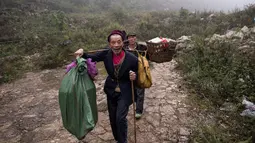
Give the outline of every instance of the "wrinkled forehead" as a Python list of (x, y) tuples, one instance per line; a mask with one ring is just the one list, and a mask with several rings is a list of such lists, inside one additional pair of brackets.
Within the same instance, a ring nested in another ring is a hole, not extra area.
[(121, 36), (117, 34), (114, 34), (110, 36), (110, 41), (123, 41)]

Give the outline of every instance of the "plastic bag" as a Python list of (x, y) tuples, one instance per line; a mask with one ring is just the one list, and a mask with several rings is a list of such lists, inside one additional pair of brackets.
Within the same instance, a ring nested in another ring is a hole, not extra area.
[(244, 116), (255, 117), (255, 104), (249, 101), (245, 98), (244, 98), (242, 102), (243, 106), (244, 104), (246, 109), (239, 115)]
[(66, 73), (68, 73), (72, 68), (76, 67), (76, 62), (74, 61), (66, 66)]
[(93, 80), (95, 79), (95, 78), (98, 74), (98, 69), (96, 67), (96, 62), (92, 62), (92, 59), (90, 58), (88, 58), (86, 62), (87, 64), (88, 69), (88, 73)]
[[(95, 78), (98, 74), (98, 70), (96, 66), (96, 62), (92, 62), (92, 59), (90, 58), (89, 57), (86, 61), (87, 66), (87, 70), (89, 75), (91, 78), (91, 79), (95, 80)], [(66, 66), (66, 73), (68, 73), (72, 68), (76, 67), (76, 61), (73, 61), (73, 62)]]
[(61, 113), (63, 124), (68, 131), (79, 139), (82, 139), (95, 127), (98, 120), (98, 116), (96, 98), (96, 88), (94, 83), (89, 76), (87, 70), (86, 60), (81, 58), (77, 58), (77, 64), (75, 67), (71, 68), (69, 72), (65, 76), (62, 81), (59, 91), (59, 102)]

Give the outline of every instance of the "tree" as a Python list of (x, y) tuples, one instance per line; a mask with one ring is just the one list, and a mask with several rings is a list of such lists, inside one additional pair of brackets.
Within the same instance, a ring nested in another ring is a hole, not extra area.
[(183, 8), (182, 6), (179, 12), (180, 14), (181, 19), (182, 18), (187, 18), (189, 14), (189, 11), (188, 10)]

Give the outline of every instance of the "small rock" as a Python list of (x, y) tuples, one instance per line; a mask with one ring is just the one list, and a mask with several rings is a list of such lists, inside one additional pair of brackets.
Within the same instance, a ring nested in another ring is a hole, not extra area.
[(155, 127), (159, 126), (160, 122), (159, 123), (160, 119), (159, 115), (154, 115), (156, 116), (151, 117), (153, 116), (146, 116), (146, 120)]
[(178, 45), (177, 43), (176, 50), (179, 51), (187, 47), (187, 44), (183, 43), (179, 43)]
[[(167, 89), (166, 87), (166, 92), (170, 92), (171, 93), (173, 89), (171, 88), (173, 87), (168, 87)], [(170, 84), (170, 83), (169, 82), (169, 84)]]
[(167, 134), (168, 128), (164, 127), (158, 127), (160, 128), (156, 128), (156, 131), (160, 134)]
[(211, 38), (209, 42), (212, 43), (215, 41), (223, 41), (221, 40), (225, 39), (226, 36), (224, 35), (214, 34)]
[(10, 127), (13, 123), (11, 122), (7, 122), (2, 126), (0, 128), (1, 132), (2, 131)]
[(105, 134), (101, 135), (99, 135), (100, 138), (105, 141), (109, 141), (114, 139), (114, 138), (111, 132), (106, 132)]
[(246, 26), (244, 26), (241, 30), (246, 36), (249, 32), (249, 28)]
[(228, 39), (232, 38), (235, 33), (235, 31), (229, 30), (226, 35), (226, 36)]
[(148, 112), (154, 112), (152, 113), (157, 112), (159, 112), (159, 106), (151, 106), (145, 109), (147, 113)]
[(244, 45), (240, 47), (239, 46), (238, 50), (246, 52), (245, 51), (251, 48), (250, 47), (249, 45)]
[(182, 36), (175, 41), (178, 43), (183, 43), (189, 41), (191, 41), (191, 36)]
[(73, 42), (70, 40), (66, 40), (61, 43), (64, 47), (65, 46), (71, 44)]
[(166, 92), (164, 91), (162, 91), (156, 94), (158, 95), (154, 97), (158, 98), (156, 99), (161, 99), (165, 97), (166, 96)]
[(107, 101), (108, 100), (104, 99), (98, 103), (97, 107), (99, 112), (102, 112), (107, 110), (108, 109), (107, 102)]
[(243, 78), (239, 78), (239, 81), (243, 83), (245, 82)]
[(179, 143), (188, 143), (189, 140), (188, 137), (184, 136), (181, 136), (179, 139)]
[(98, 91), (103, 87), (98, 86), (96, 86), (96, 91)]
[(190, 134), (190, 133), (187, 128), (180, 128), (180, 130), (179, 134), (182, 136), (189, 136)]
[(151, 94), (146, 94), (146, 98), (150, 98), (148, 99), (152, 98), (151, 99), (155, 98), (156, 94), (154, 93), (149, 93)]
[(234, 40), (235, 39), (239, 39), (243, 40), (244, 36), (245, 35), (241, 32), (237, 32), (237, 33), (233, 35)]
[(167, 103), (171, 104), (173, 107), (177, 107), (178, 101), (179, 100), (167, 100)]
[(236, 108), (235, 104), (228, 102), (226, 102), (221, 106), (220, 110), (223, 111), (236, 111), (237, 110), (237, 106)]
[(34, 114), (30, 115), (24, 115), (23, 118), (32, 118), (37, 116)]
[(251, 46), (255, 46), (255, 41), (250, 41), (249, 44)]
[(204, 40), (205, 42), (209, 42), (210, 40), (210, 38), (205, 38)]
[(251, 30), (251, 33), (254, 34), (255, 34), (255, 28), (254, 26)]
[(169, 139), (170, 143), (178, 143), (178, 140), (174, 138), (171, 138)]
[(172, 107), (171, 105), (164, 105), (166, 106), (161, 106), (160, 109), (161, 115), (173, 115), (175, 111)]
[(216, 17), (215, 14), (211, 14), (207, 17), (212, 18)]
[(100, 126), (97, 126), (93, 131), (95, 134), (100, 135), (105, 133), (106, 132), (104, 128)]
[(89, 142), (89, 143), (93, 140), (99, 137), (93, 133), (92, 134), (93, 131), (91, 133), (91, 134), (87, 134), (85, 138), (85, 142)]
[[(150, 143), (148, 142), (154, 143), (158, 143), (158, 139), (156, 135), (155, 136), (152, 132), (148, 132), (146, 133), (141, 133), (137, 135), (137, 141), (143, 143)], [(131, 137), (131, 141), (134, 142), (133, 137)]]
[[(146, 120), (139, 120), (139, 122), (137, 122), (137, 129), (141, 132), (149, 132), (155, 129), (156, 128), (151, 125), (147, 123), (146, 124)], [(131, 121), (130, 119), (129, 121)]]
[(179, 108), (178, 110), (180, 114), (183, 114), (188, 112), (187, 109), (183, 108)]

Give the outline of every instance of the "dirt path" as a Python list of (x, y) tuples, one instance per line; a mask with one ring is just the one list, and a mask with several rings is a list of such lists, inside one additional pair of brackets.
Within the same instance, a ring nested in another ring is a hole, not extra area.
[[(75, 138), (64, 129), (62, 125), (60, 112), (58, 102), (58, 88), (63, 75), (64, 69), (56, 69), (54, 70), (47, 70), (37, 73), (27, 73), (25, 78), (22, 79), (10, 84), (5, 84), (0, 86), (0, 143), (12, 143), (16, 142), (27, 143), (73, 143), (78, 142)], [(193, 110), (187, 103), (187, 92), (182, 88), (181, 83), (182, 79), (177, 70), (174, 69), (176, 65), (176, 61), (173, 61), (161, 64), (157, 64), (153, 63), (152, 75), (154, 84), (150, 89), (146, 90), (145, 101), (145, 109), (143, 117), (137, 121), (137, 137), (138, 143), (174, 143), (176, 142), (185, 143), (189, 141), (190, 128), (193, 121), (190, 114)], [(99, 119), (97, 126), (91, 133), (87, 135), (84, 141), (91, 143), (109, 143), (114, 142), (109, 123), (106, 100), (103, 90), (104, 77), (99, 77), (99, 79), (96, 83), (98, 99)], [(129, 142), (132, 143), (134, 141), (132, 112), (132, 105), (128, 116), (129, 126)]]

